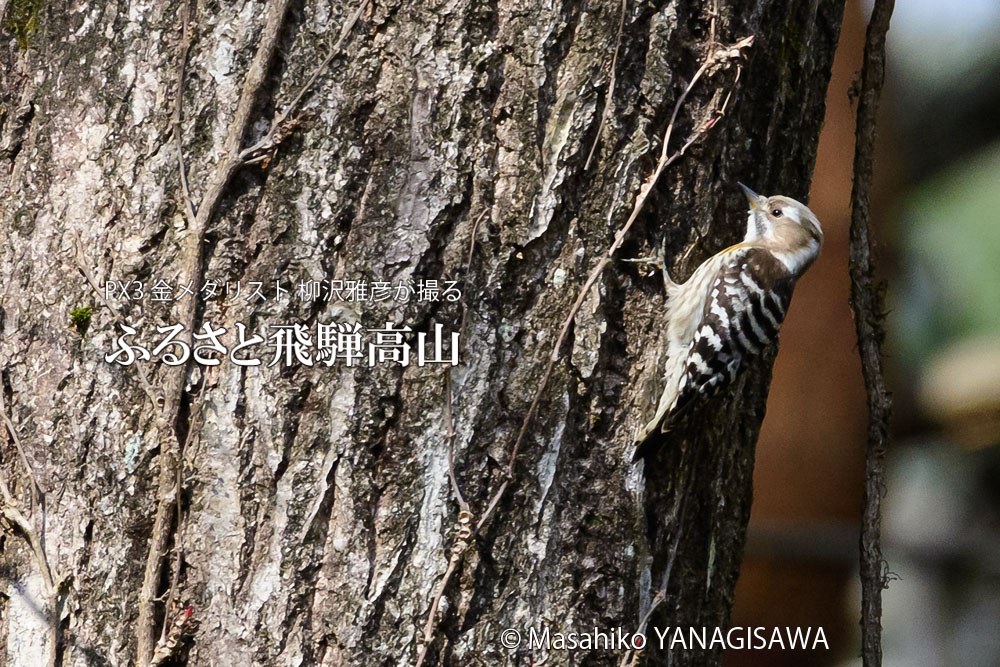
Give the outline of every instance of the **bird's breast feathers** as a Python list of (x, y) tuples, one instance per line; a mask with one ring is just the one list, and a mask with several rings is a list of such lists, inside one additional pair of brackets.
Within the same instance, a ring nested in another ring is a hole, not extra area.
[(664, 386), (654, 419), (643, 428), (638, 439), (642, 439), (658, 426), (665, 431), (680, 414), (733, 382), (748, 359), (758, 354), (776, 338), (789, 304), (795, 279), (784, 262), (766, 249), (746, 244), (739, 244), (722, 251), (703, 263), (685, 283), (673, 287), (668, 295), (668, 357), (662, 375)]

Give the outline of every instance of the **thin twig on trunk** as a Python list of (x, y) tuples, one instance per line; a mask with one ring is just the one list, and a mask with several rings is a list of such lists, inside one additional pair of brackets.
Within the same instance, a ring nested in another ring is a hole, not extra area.
[[(254, 108), (267, 82), (267, 77), (291, 0), (269, 0), (265, 22), (254, 56), (244, 81), (233, 118), (228, 128), (222, 151), (207, 181), (207, 187), (189, 223), (182, 253), (180, 280), (196, 283), (201, 279), (204, 264), (203, 249), (207, 227), (233, 177), (246, 162), (248, 149), (241, 148), (253, 118)], [(139, 665), (148, 665), (155, 648), (154, 606), (170, 532), (172, 511), (179, 498), (176, 482), (181, 446), (174, 430), (181, 402), (187, 370), (186, 364), (171, 369), (164, 381), (164, 409), (158, 425), (162, 437), (157, 504), (142, 586), (139, 593), (137, 629), (138, 641), (137, 657)], [(197, 312), (197, 299), (189, 298), (180, 303), (177, 319), (184, 327), (181, 333), (181, 342), (190, 345)], [(295, 106), (319, 75), (318, 67), (288, 108), (272, 122), (272, 130), (281, 126), (284, 116)], [(325, 64), (337, 53), (360, 13), (360, 9), (348, 20), (333, 52)], [(178, 83), (182, 83), (187, 36), (182, 24), (182, 46)], [(193, 208), (190, 192), (184, 192), (185, 210)], [(175, 120), (180, 117), (180, 102), (175, 106)], [(181, 156), (182, 188), (186, 182)], [(183, 24), (187, 10), (182, 9)], [(175, 123), (175, 131), (179, 133), (179, 125)]]
[(306, 81), (296, 93), (289, 104), (279, 113), (274, 116), (268, 130), (263, 137), (252, 145), (242, 150), (239, 154), (240, 159), (246, 163), (255, 162), (265, 153), (277, 145), (287, 134), (285, 128), (286, 122), (290, 122), (289, 115), (294, 112), (307, 94), (311, 92), (319, 77), (340, 53), (341, 49), (370, 0), (362, 0), (343, 26), (338, 39), (333, 45), (324, 60), (313, 69)]
[(600, 140), (601, 135), (609, 114), (613, 98), (616, 82), (617, 65), (623, 34), (628, 0), (622, 0), (619, 23), (613, 55), (610, 67), (610, 76), (604, 104), (596, 134), (584, 166), (584, 171), (588, 170)]
[(714, 113), (704, 122), (697, 126), (682, 146), (671, 155), (668, 148), (680, 109), (696, 84), (707, 71), (724, 63), (737, 60), (745, 49), (752, 45), (754, 36), (749, 36), (731, 45), (717, 49), (706, 55), (697, 71), (676, 101), (662, 141), (660, 158), (653, 173), (641, 187), (629, 218), (616, 235), (612, 244), (595, 266), (582, 286), (561, 327), (529, 409), (525, 416), (511, 452), (506, 469), (506, 479), (491, 500), (485, 513), (481, 516), (475, 531), (479, 533), (492, 514), (508, 486), (520, 448), (539, 406), (542, 396), (550, 378), (555, 364), (560, 358), (562, 346), (566, 339), (570, 328), (588, 293), (613, 257), (642, 211), (649, 196), (665, 169), (686, 153), (692, 144), (714, 125), (718, 117)]
[[(0, 472), (0, 515), (12, 531), (21, 535), (29, 545), (37, 568), (42, 578), (45, 595), (48, 606), (49, 638), (50, 645), (46, 664), (50, 667), (55, 667), (58, 661), (61, 632), (60, 618), (63, 600), (63, 583), (67, 580), (55, 573), (50, 564), (45, 550), (44, 539), (44, 512), (41, 517), (39, 530), (35, 530), (28, 518), (21, 512), (4, 476)], [(24, 453), (12, 421), (7, 416), (2, 394), (0, 387), (0, 410), (3, 414), (3, 422), (20, 455), (32, 485), (32, 493), (36, 499), (36, 505), (41, 509), (44, 505), (44, 495), (38, 485), (33, 471)]]
[[(429, 645), (433, 639), (434, 618), (441, 599), (464, 553), (471, 544), (471, 539), (480, 533), (498, 506), (510, 483), (519, 451), (538, 408), (569, 330), (589, 291), (613, 257), (641, 212), (651, 192), (664, 170), (678, 159), (706, 132), (713, 127), (730, 100), (727, 94), (724, 103), (710, 112), (706, 120), (696, 124), (695, 128), (682, 146), (672, 154), (669, 150), (670, 141), (681, 108), (696, 84), (708, 71), (739, 59), (753, 43), (755, 37), (749, 36), (731, 45), (710, 49), (703, 59), (699, 68), (676, 101), (662, 140), (660, 158), (654, 171), (641, 187), (629, 218), (615, 236), (613, 242), (592, 270), (563, 322), (529, 408), (523, 420), (510, 454), (505, 472), (505, 479), (491, 496), (485, 510), (468, 536), (463, 535), (453, 547), (448, 567), (434, 596), (415, 665), (421, 667), (428, 653)], [(471, 513), (466, 512), (464, 517), (471, 518)]]
[[(692, 492), (695, 479), (694, 473), (695, 463), (691, 462), (688, 467), (688, 473), (680, 491), (675, 497), (670, 523), (674, 528), (666, 566), (659, 585), (649, 607), (641, 618), (636, 633), (645, 633), (648, 623), (657, 607), (666, 600), (674, 565), (680, 546), (680, 541), (684, 524), (684, 518), (687, 505), (686, 500)], [(636, 667), (644, 650), (628, 649), (622, 659), (619, 667)]]
[[(461, 492), (456, 476), (454, 459), (455, 437), (454, 420), (452, 408), (453, 396), (450, 369), (444, 372), (445, 380), (444, 403), (448, 445), (448, 458), (449, 478), (456, 501), (460, 508), (455, 542), (453, 546), (446, 571), (432, 600), (421, 641), (422, 645), (418, 652), (416, 667), (421, 667), (435, 636), (437, 611), (452, 576), (457, 569), (472, 537), (471, 528), (473, 516), (470, 506)], [(469, 247), (464, 272), (459, 332), (464, 333), (468, 310), (466, 296), (468, 292), (469, 279), (479, 224), (490, 209), (484, 209), (474, 221), (471, 229)]]
[(182, 207), (189, 226), (195, 225), (196, 210), (190, 192), (183, 150), (182, 121), (183, 96), (186, 66), (187, 59), (191, 41), (190, 32), (190, 12), (191, 8), (189, 0), (184, 0), (181, 10), (182, 33), (176, 87), (176, 93), (173, 116), (173, 133), (178, 164), (179, 177), (182, 194)]
[(21, 443), (14, 424), (8, 415), (3, 392), (2, 386), (0, 386), (0, 413), (9, 433), (23, 466), (24, 466), (32, 486), (32, 493), (35, 503), (40, 506), (44, 503), (43, 495), (43, 491), (37, 480), (37, 477)]
[[(171, 620), (170, 615), (173, 611), (179, 595), (180, 570), (184, 556), (183, 533), (182, 527), (183, 517), (183, 509), (180, 502), (175, 502), (176, 513), (175, 520), (173, 558), (170, 580), (170, 585), (164, 606), (166, 611), (157, 650), (170, 639)], [(204, 419), (204, 406), (207, 393), (208, 382), (206, 377), (206, 385), (200, 393), (197, 405), (192, 412), (192, 423), (179, 454), (179, 460), (176, 469), (175, 493), (178, 500), (183, 491), (184, 483), (184, 459), (198, 430), (195, 420), (199, 418)]]
[(873, 280), (872, 242), (869, 229), (876, 119), (885, 66), (885, 40), (895, 0), (875, 0), (865, 42), (857, 120), (850, 234), (850, 261), (851, 299), (869, 411), (868, 439), (865, 460), (865, 487), (861, 539), (860, 573), (862, 588), (862, 659), (864, 667), (880, 667), (882, 660), (881, 637), (881, 592), (886, 584), (885, 570), (880, 541), (881, 519), (881, 498), (884, 493), (883, 462), (892, 402), (883, 378), (881, 342), (883, 335), (881, 323), (883, 315), (879, 286)]

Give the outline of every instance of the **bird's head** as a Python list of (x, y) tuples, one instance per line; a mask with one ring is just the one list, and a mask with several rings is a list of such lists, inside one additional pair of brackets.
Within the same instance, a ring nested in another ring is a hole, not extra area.
[(747, 232), (744, 242), (758, 242), (785, 249), (789, 252), (799, 251), (789, 268), (798, 273), (814, 260), (820, 249), (823, 239), (823, 232), (820, 222), (812, 211), (802, 203), (789, 197), (779, 195), (768, 197), (757, 194), (741, 183), (740, 185), (749, 202)]

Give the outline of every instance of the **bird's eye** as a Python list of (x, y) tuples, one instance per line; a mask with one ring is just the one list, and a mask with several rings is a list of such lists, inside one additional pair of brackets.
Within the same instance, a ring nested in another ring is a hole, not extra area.
[(783, 211), (779, 208), (774, 208), (771, 212), (772, 216), (776, 218), (780, 217), (783, 215)]

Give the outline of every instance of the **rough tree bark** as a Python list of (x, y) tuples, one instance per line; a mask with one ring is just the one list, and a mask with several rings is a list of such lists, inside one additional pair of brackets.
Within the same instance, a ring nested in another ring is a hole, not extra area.
[[(0, 444), (4, 493), (2, 632), (6, 665), (148, 665), (152, 646), (191, 607), (173, 664), (346, 665), (411, 664), (417, 660), (431, 604), (450, 560), (459, 508), (449, 477), (449, 423), (454, 426), (454, 477), (476, 523), (506, 477), (510, 453), (563, 320), (585, 279), (628, 216), (642, 184), (655, 167), (663, 131), (679, 96), (713, 45), (755, 35), (742, 68), (716, 68), (697, 83), (678, 116), (673, 141), (679, 147), (729, 97), (726, 114), (662, 175), (619, 255), (646, 255), (664, 239), (675, 277), (685, 278), (701, 260), (742, 235), (745, 204), (734, 181), (804, 199), (808, 189), (843, 4), (835, 0), (740, 1), (624, 3), (618, 1), (365, 3), (340, 52), (304, 99), (301, 121), (269, 159), (235, 168), (203, 229), (186, 210), (172, 130), (182, 43), (182, 4), (171, 0), (67, 4), (9, 0), (0, 62), (0, 359), (6, 424)], [(664, 303), (660, 280), (615, 260), (604, 270), (574, 321), (496, 509), (459, 560), (433, 620), (426, 664), (526, 664), (542, 651), (503, 649), (497, 637), (504, 628), (635, 629), (655, 598), (654, 625), (718, 626), (727, 623), (749, 513), (753, 451), (769, 380), (769, 358), (645, 468), (629, 464), (631, 434), (641, 420)], [(208, 299), (185, 324), (224, 326), (356, 321), (369, 328), (392, 322), (428, 332), (435, 322), (462, 333), (460, 367), (189, 366), (186, 373), (143, 361), (128, 368), (104, 362), (123, 321), (144, 332), (178, 319), (168, 303), (103, 301), (90, 280), (187, 281), (226, 281), (462, 279), (462, 302), (303, 303), (290, 298), (253, 305)], [(326, 54), (359, 4), (273, 1), (193, 4), (180, 133), (193, 206), (206, 199), (224, 160), (244, 83), (270, 11), (280, 13), (279, 40), (239, 147), (256, 142)], [(622, 652), (553, 653), (548, 664), (618, 664)], [(716, 664), (717, 652), (673, 655), (674, 665)], [(91, 306), (90, 326), (72, 327), (69, 312)], [(655, 595), (667, 567), (671, 572), (666, 596)], [(149, 556), (161, 529), (165, 548)]]

